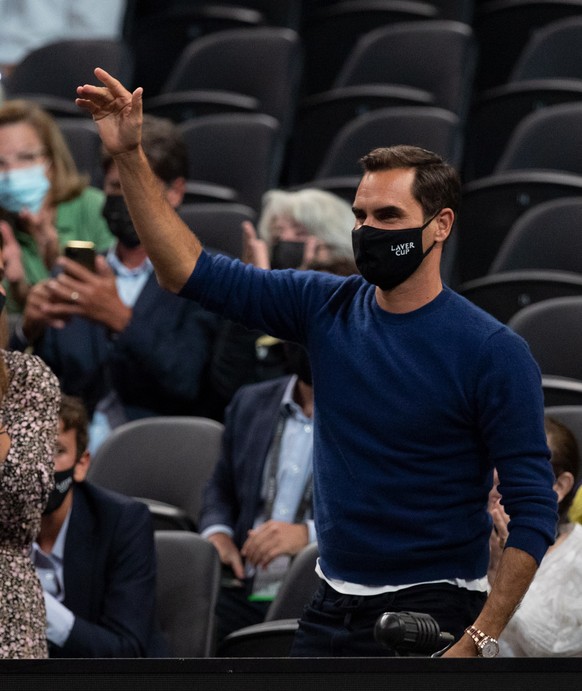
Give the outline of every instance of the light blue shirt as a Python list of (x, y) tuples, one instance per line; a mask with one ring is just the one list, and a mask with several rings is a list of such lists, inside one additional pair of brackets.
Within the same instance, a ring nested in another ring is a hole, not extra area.
[(66, 643), (74, 624), (75, 615), (66, 607), (62, 603), (65, 597), (64, 580), (64, 550), (70, 515), (70, 510), (65, 519), (50, 553), (45, 553), (35, 541), (32, 546), (31, 557), (43, 589), (47, 619), (46, 637), (52, 643), (61, 647)]
[[(297, 376), (290, 379), (281, 401), (281, 411), (287, 412), (281, 443), (277, 473), (277, 490), (273, 505), (271, 519), (292, 523), (302, 500), (307, 482), (311, 482), (313, 439), (313, 421), (302, 412), (301, 408), (293, 399), (293, 392), (297, 382)], [(206, 537), (218, 532), (227, 534), (232, 537), (234, 533), (231, 527), (218, 524), (206, 527), (201, 536)], [(309, 542), (314, 542), (317, 538), (314, 523), (311, 516), (311, 509), (308, 509), (306, 522)], [(264, 469), (262, 497), (266, 499), (269, 465), (267, 461)], [(255, 528), (266, 520), (265, 514), (259, 514), (254, 523)]]
[(142, 290), (153, 271), (153, 266), (148, 257), (140, 266), (133, 268), (129, 268), (122, 263), (115, 251), (116, 245), (107, 252), (106, 258), (108, 263), (116, 277), (116, 286), (120, 299), (125, 305), (132, 308), (135, 304)]
[[(116, 255), (114, 247), (109, 250), (106, 257), (108, 262), (116, 277), (116, 288), (121, 301), (128, 307), (133, 308), (140, 294), (153, 271), (153, 266), (148, 257), (140, 266), (131, 269), (125, 266)], [(106, 413), (99, 409), (99, 403), (89, 426), (89, 440), (88, 449), (93, 456), (99, 447), (109, 435), (112, 429)]]
[[(312, 419), (305, 416), (300, 406), (293, 400), (292, 395), (298, 378), (292, 377), (284, 393), (281, 404), (281, 410), (287, 414), (283, 431), (277, 469), (277, 490), (273, 505), (271, 519), (280, 521), (293, 522), (306, 488), (307, 482), (311, 482), (312, 468), (313, 426)], [(267, 462), (264, 472), (262, 497), (266, 499), (269, 467)], [(265, 521), (267, 517), (259, 515), (255, 522), (255, 526)]]

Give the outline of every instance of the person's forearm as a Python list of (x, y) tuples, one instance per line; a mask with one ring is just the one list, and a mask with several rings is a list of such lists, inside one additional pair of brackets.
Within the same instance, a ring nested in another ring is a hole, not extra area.
[(503, 552), (491, 591), (482, 611), (476, 621), (475, 626), (487, 634), (496, 638), (499, 636), (521, 601), (531, 582), (537, 570), (537, 565), (532, 556), (519, 549), (508, 547)]
[[(520, 603), (532, 580), (537, 569), (537, 564), (532, 556), (519, 549), (509, 547), (504, 550), (491, 591), (480, 614), (474, 622), (474, 626), (487, 635), (497, 639)], [(450, 652), (450, 656), (476, 655), (476, 649), (473, 640), (467, 635), (463, 635)]]
[(119, 172), (125, 199), (136, 230), (154, 266), (159, 284), (164, 288), (173, 292), (179, 292), (191, 274), (202, 251), (202, 246), (194, 234), (180, 218), (165, 198), (162, 186), (154, 175), (140, 146), (138, 149), (116, 155), (115, 159)]

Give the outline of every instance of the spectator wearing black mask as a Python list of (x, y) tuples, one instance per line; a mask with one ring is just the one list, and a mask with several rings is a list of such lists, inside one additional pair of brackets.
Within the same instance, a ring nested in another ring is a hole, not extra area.
[(291, 557), (316, 538), (312, 512), (313, 389), (307, 353), (300, 345), (284, 342), (279, 344), (291, 375), (239, 388), (226, 411), (224, 440), (221, 457), (205, 490), (203, 507), (199, 521), (200, 533), (216, 547), (225, 571), (225, 576), (217, 605), (217, 639), (219, 643), (228, 633), (242, 627), (263, 621), (268, 606), (276, 594)]
[[(261, 213), (256, 230), (251, 222), (243, 222), (243, 261), (263, 269), (315, 268), (326, 270), (329, 265), (332, 273), (345, 276), (359, 272), (354, 262), (350, 233), (355, 223), (350, 204), (338, 196), (325, 190), (307, 188), (295, 191), (272, 189), (263, 196)], [(234, 322), (226, 321), (221, 328), (214, 352), (211, 370), (212, 389), (219, 409), (225, 406), (240, 386), (282, 376), (285, 372), (285, 362), (280, 348), (268, 347), (272, 339), (258, 330), (250, 330)]]
[(46, 631), (50, 657), (132, 657), (165, 656), (168, 650), (155, 622), (155, 593), (156, 559), (151, 517), (146, 505), (133, 499), (96, 487), (85, 480), (90, 464), (90, 455), (87, 449), (87, 414), (79, 399), (63, 395), (60, 408), (58, 436), (54, 460), (55, 485), (42, 516), (40, 530), (33, 545), (31, 556), (43, 588), (47, 618)]
[[(149, 259), (135, 232), (122, 196), (117, 167), (111, 157), (104, 158), (106, 199), (103, 213), (118, 242), (105, 256), (97, 256), (94, 272), (64, 256), (57, 261), (63, 270), (57, 276), (34, 285), (27, 298), (22, 325), (13, 338), (11, 346), (19, 351), (29, 347), (42, 357), (58, 376), (64, 393), (81, 397), (92, 416), (89, 447), (93, 454), (111, 429), (128, 420), (154, 415), (204, 414), (205, 370), (209, 360), (218, 319), (195, 303), (189, 302), (159, 288)], [(187, 162), (185, 147), (175, 125), (164, 119), (146, 116), (143, 125), (144, 148), (160, 183), (160, 191), (174, 208), (179, 207), (184, 195)]]
[(331, 192), (315, 188), (306, 188), (301, 190), (289, 191), (276, 189), (268, 191), (263, 197), (261, 213), (256, 230), (250, 222), (243, 223), (246, 261), (262, 268), (305, 268), (313, 261), (353, 260), (350, 232), (354, 225), (353, 214), (349, 203)]

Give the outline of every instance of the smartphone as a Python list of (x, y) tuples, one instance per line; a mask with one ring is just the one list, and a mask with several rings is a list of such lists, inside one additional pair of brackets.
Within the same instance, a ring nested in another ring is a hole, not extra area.
[(80, 264), (86, 268), (94, 272), (95, 270), (95, 246), (93, 242), (89, 241), (70, 241), (66, 243), (64, 250), (64, 255), (68, 258)]

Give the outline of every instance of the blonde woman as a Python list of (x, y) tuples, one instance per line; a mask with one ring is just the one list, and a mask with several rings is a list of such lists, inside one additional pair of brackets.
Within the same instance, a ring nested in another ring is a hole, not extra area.
[[(101, 214), (104, 198), (101, 191), (89, 186), (85, 177), (80, 175), (55, 119), (34, 103), (17, 99), (5, 101), (0, 108), (0, 206), (13, 216), (13, 237), (5, 237), (6, 249), (12, 260), (6, 265), (6, 278), (9, 285), (9, 311), (20, 311), (30, 286), (48, 277), (56, 259), (67, 240), (93, 240), (98, 251), (104, 251), (113, 244), (113, 239)], [(19, 261), (14, 261), (19, 249)]]

